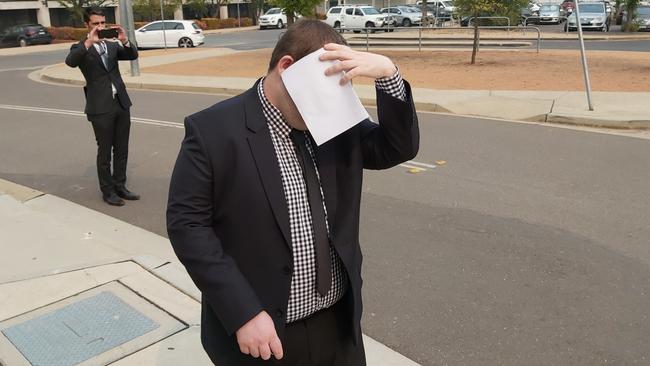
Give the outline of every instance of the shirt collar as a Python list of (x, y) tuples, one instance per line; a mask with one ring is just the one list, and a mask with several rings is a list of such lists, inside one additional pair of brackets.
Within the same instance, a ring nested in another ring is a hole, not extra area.
[(275, 107), (267, 98), (264, 92), (263, 84), (266, 78), (262, 78), (258, 85), (258, 94), (261, 102), (264, 115), (271, 130), (276, 133), (280, 136), (284, 138), (288, 138), (291, 131), (291, 128), (286, 121), (280, 110)]

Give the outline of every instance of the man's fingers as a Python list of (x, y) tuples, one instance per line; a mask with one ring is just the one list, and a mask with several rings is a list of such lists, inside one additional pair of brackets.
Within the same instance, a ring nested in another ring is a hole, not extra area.
[(241, 345), (240, 343), (240, 349), (241, 353), (245, 354), (249, 354), (250, 352), (249, 347), (245, 345)]
[(251, 347), (250, 348), (250, 355), (255, 358), (258, 358), (260, 355), (259, 346), (253, 346)]
[(360, 72), (359, 68), (357, 67), (358, 68), (354, 68), (351, 70), (346, 72), (340, 81), (340, 85), (344, 85), (351, 81), (354, 77), (358, 76)]
[(340, 73), (342, 71), (346, 71), (358, 66), (358, 62), (355, 60), (348, 60), (344, 61), (340, 61), (338, 62), (334, 65), (325, 70), (325, 75), (328, 76)]
[(350, 49), (347, 46), (335, 43), (327, 43), (329, 44), (325, 44), (323, 48), (328, 51), (332, 51), (339, 50)]
[(345, 50), (338, 50), (336, 51), (329, 51), (322, 54), (319, 58), (321, 61), (334, 60), (346, 60), (353, 59), (354, 55), (353, 51)]
[(264, 360), (268, 360), (270, 359), (272, 355), (271, 350), (268, 344), (263, 344), (265, 345), (260, 345), (259, 352), (260, 350), (260, 357)]
[(283, 350), (281, 342), (279, 338), (278, 337), (274, 337), (271, 341), (269, 345), (272, 352), (274, 356), (277, 360), (279, 360), (283, 358)]

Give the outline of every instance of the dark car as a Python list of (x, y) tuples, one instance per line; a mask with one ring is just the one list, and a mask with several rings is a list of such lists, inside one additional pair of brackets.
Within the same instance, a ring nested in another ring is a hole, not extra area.
[(2, 32), (0, 32), (0, 47), (7, 47), (18, 46), (23, 47), (35, 44), (48, 44), (52, 42), (52, 37), (46, 29), (41, 24), (27, 24), (25, 25), (19, 25), (10, 27)]

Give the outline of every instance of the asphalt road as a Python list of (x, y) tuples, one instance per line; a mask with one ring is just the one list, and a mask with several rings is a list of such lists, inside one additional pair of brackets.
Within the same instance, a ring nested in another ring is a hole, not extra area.
[[(650, 364), (650, 192), (650, 137), (648, 133), (625, 136), (538, 125), (426, 113), (420, 113), (421, 149), (416, 161), (431, 166), (416, 175), (404, 167), (365, 173), (361, 235), (364, 257), (365, 332), (423, 365), (547, 365)], [(97, 187), (92, 129), (85, 118), (64, 112), (84, 110), (82, 88), (40, 84), (27, 79), (28, 71), (0, 71), (0, 104), (61, 109), (47, 113), (0, 107), (0, 177), (62, 197), (165, 236), (164, 213), (169, 177), (183, 134), (182, 125), (157, 126), (133, 122), (129, 166), (129, 187), (144, 197), (119, 209), (102, 203)], [(134, 117), (181, 123), (184, 116), (224, 99), (214, 95), (144, 91), (131, 91)], [(0, 70), (10, 65), (37, 65), (54, 55), (0, 57)]]

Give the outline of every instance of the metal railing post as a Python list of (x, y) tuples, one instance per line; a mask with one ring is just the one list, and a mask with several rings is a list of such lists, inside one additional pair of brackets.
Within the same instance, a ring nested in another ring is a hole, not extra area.
[(365, 28), (366, 38), (366, 51), (369, 51), (369, 33), (367, 28)]
[(423, 28), (419, 27), (419, 35), (418, 39), (419, 43), (419, 52), (423, 51), (422, 50), (422, 29)]

